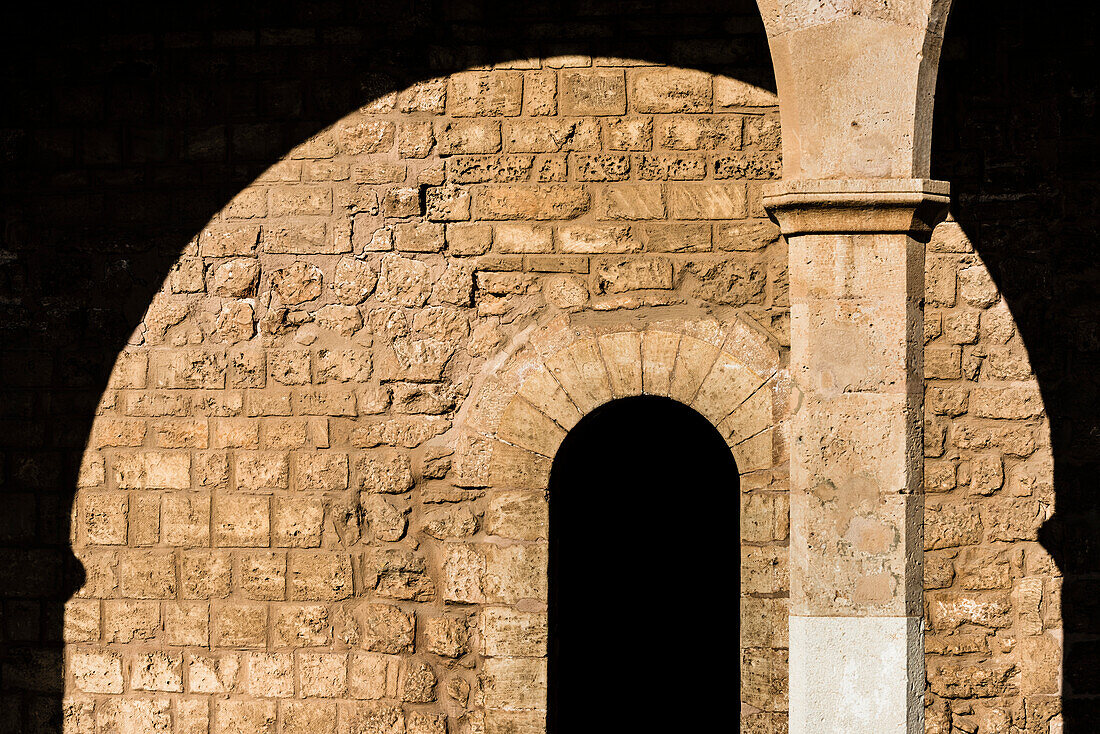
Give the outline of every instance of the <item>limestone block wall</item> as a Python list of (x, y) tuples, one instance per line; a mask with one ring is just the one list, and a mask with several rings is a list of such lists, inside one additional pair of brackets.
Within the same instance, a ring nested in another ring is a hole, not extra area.
[(773, 96), (731, 78), (612, 59), (555, 56), (455, 74), (376, 99), (298, 146), (239, 194), (188, 244), (119, 357), (89, 437), (73, 509), (72, 544), (87, 577), (65, 610), (66, 731), (283, 732), (537, 732), (545, 705), (546, 476), (557, 443), (578, 416), (609, 398), (645, 392), (669, 394), (700, 410), (728, 437), (741, 472), (742, 720), (746, 731), (785, 730), (786, 468), (781, 423), (789, 403), (781, 378), (787, 338), (786, 250), (760, 206), (759, 183), (779, 175), (779, 129)]
[(1039, 528), (1055, 513), (1050, 427), (1029, 356), (1009, 308), (958, 223), (949, 220), (938, 227), (928, 248), (926, 275), (925, 576), (927, 693), (927, 732), (1059, 732), (1062, 656), (1061, 573), (1038, 539)]
[[(461, 732), (537, 730), (539, 678), (488, 676), (494, 658), (537, 659), (542, 653), (538, 564), (489, 582), (515, 604), (452, 599), (444, 564), (448, 549), (538, 547), (545, 500), (540, 488), (508, 489), (469, 476), (461, 461), (475, 398), (554, 325), (594, 334), (716, 335), (735, 325), (760, 335), (785, 363), (787, 342), (786, 250), (759, 206), (758, 182), (780, 175), (775, 99), (730, 79), (614, 58), (556, 57), (464, 72), (383, 97), (306, 143), (231, 197), (222, 190), (257, 161), (283, 156), (302, 119), (339, 119), (348, 99), (367, 102), (353, 63), (378, 25), (351, 28), (342, 14), (292, 28), (107, 38), (69, 68), (45, 45), (22, 92), (5, 96), (2, 301), (2, 587), (1, 731), (56, 732), (51, 706), (63, 688), (65, 732)], [(963, 231), (945, 224), (929, 248), (926, 514), (929, 732), (1056, 732), (1060, 706), (1060, 574), (1034, 538), (1053, 506), (1048, 428), (1021, 336)], [(781, 466), (742, 475), (741, 558), (742, 731), (785, 731), (786, 487)], [(1020, 48), (966, 58), (946, 76), (1015, 59), (1000, 109), (972, 104), (991, 84), (979, 76), (955, 114), (970, 136), (939, 178), (980, 177), (972, 164), (1029, 98), (1044, 141), (1095, 140), (1083, 111), (1064, 129), (1047, 124), (1062, 89), (1035, 71), (1062, 60), (1066, 44), (1028, 56), (1036, 28), (999, 9), (992, 19), (971, 5), (976, 39), (990, 37), (990, 21), (1019, 25)], [(622, 28), (637, 56), (664, 46), (691, 63), (752, 64), (754, 23), (717, 21), (693, 3), (671, 4), (660, 22)], [(1094, 184), (1069, 187), (1065, 205), (1001, 199), (998, 186), (1031, 190), (1031, 173), (1050, 171), (1048, 146), (1035, 146), (1030, 170), (1002, 149), (991, 154), (995, 229), (1006, 242), (1030, 237), (1028, 258), (1053, 246), (1048, 217), (1094, 216)], [(1061, 391), (1087, 412), (1091, 392), (1076, 390), (1097, 347), (1087, 316), (1093, 229), (1086, 229), (1078, 258), (1044, 264), (1049, 292), (1036, 289), (1030, 312), (1081, 325), (1070, 334), (1076, 367)], [(73, 545), (87, 579), (64, 610), (64, 668), (53, 660), (60, 614), (49, 595), (68, 577), (54, 549)], [(142, 256), (194, 234), (151, 304), (139, 297)], [(104, 391), (93, 361), (117, 324), (132, 324), (149, 305)], [(454, 26), (433, 64), (473, 64), (482, 29)], [(609, 23), (591, 19), (550, 36), (583, 48)], [(59, 521), (73, 490), (65, 466), (70, 450), (84, 458), (70, 524)], [(214, 220), (176, 240), (172, 227), (227, 203)], [(1000, 270), (1030, 281), (1031, 260), (1014, 260)], [(1056, 190), (1086, 170), (1048, 172)], [(1093, 605), (1090, 587), (1075, 600), (1079, 619)], [(387, 38), (412, 34), (413, 22), (386, 26)], [(99, 402), (90, 432), (78, 415)], [(1071, 439), (1094, 456), (1088, 430)], [(1076, 282), (1076, 299), (1061, 299), (1062, 283)]]

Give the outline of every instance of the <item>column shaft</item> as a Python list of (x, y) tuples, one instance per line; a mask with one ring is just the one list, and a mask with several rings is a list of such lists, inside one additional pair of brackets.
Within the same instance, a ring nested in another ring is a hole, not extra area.
[(790, 731), (794, 734), (918, 734), (923, 731), (922, 535), (923, 513), (923, 471), (922, 452), (924, 243), (930, 202), (940, 209), (946, 200), (944, 188), (921, 181), (786, 181), (771, 190), (766, 200), (788, 238), (791, 291), (791, 373), (798, 400), (791, 427)]

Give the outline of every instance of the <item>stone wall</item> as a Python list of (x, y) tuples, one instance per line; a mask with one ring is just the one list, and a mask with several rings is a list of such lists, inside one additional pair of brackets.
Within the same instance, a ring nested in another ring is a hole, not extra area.
[(1059, 713), (1062, 626), (1060, 617), (1061, 573), (1038, 539), (1039, 527), (1055, 513), (1055, 500), (1049, 423), (1027, 351), (1007, 305), (960, 225), (950, 220), (938, 227), (928, 248), (926, 301), (925, 550), (926, 657), (929, 686), (926, 726), (929, 732), (1047, 732), (1050, 720)]
[[(185, 249), (116, 363), (83, 459), (71, 541), (88, 577), (65, 611), (67, 719), (74, 732), (90, 726), (185, 731), (447, 731), (538, 731), (545, 697), (545, 476), (557, 442), (581, 414), (608, 397), (641, 393), (643, 373), (627, 347), (632, 338), (646, 367), (646, 391), (670, 394), (704, 412), (734, 444), (742, 478), (743, 718), (756, 731), (782, 729), (785, 706), (786, 474), (772, 396), (786, 334), (786, 250), (760, 206), (760, 181), (779, 175), (779, 131), (773, 96), (734, 79), (613, 59), (556, 56), (434, 79), (379, 98), (303, 143), (233, 198)], [(521, 412), (484, 427), (510, 398), (508, 380), (524, 385)], [(477, 431), (489, 431), (503, 443), (480, 472)], [(542, 352), (544, 381), (536, 386), (523, 354)], [(614, 377), (620, 358), (625, 370), (639, 369), (636, 389)], [(744, 402), (754, 417), (722, 422)], [(609, 336), (570, 346), (582, 332)]]
[[(20, 56), (3, 78), (2, 429), (0, 732), (57, 732), (62, 699), (66, 732), (444, 731), (511, 731), (485, 712), (486, 695), (512, 696), (504, 678), (486, 675), (486, 624), (509, 649), (540, 653), (537, 572), (493, 581), (518, 597), (526, 627), (482, 604), (449, 599), (442, 550), (467, 543), (538, 545), (542, 494), (536, 488), (507, 502), (459, 478), (454, 447), (469, 399), (540, 325), (577, 323), (598, 333), (663, 324), (683, 334), (691, 323), (750, 324), (784, 355), (788, 339), (784, 247), (759, 206), (759, 181), (779, 174), (774, 100), (735, 81), (758, 78), (767, 60), (755, 8), (665, 2), (662, 15), (638, 4), (628, 21), (594, 1), (564, 20), (532, 2), (505, 32), (466, 9), (416, 15), (371, 4), (370, 19), (330, 10), (277, 23), (271, 15), (229, 19), (212, 32), (181, 28), (128, 33), (130, 18), (80, 46), (50, 19), (51, 37), (5, 45)], [(1095, 276), (1090, 274), (1095, 224), (1091, 79), (1078, 79), (1070, 96), (1044, 72), (1065, 47), (1025, 53), (1041, 30), (1020, 11), (969, 3), (969, 18), (949, 30), (944, 77), (963, 81), (937, 94), (937, 174), (962, 192), (959, 222), (939, 230), (928, 255), (927, 529), (929, 732), (1057, 732), (1061, 574), (1035, 536), (1054, 508), (1050, 441), (1059, 446), (1059, 507), (1079, 588), (1064, 616), (1090, 651), (1097, 565), (1091, 548), (1095, 442)], [(785, 725), (785, 486), (779, 470), (742, 478), (742, 731), (783, 732)], [(379, 82), (375, 67), (409, 80), (476, 66), (533, 47), (559, 49), (535, 61), (458, 74), (415, 86)], [(1067, 673), (1088, 693), (1087, 653)], [(1033, 372), (1042, 372), (1053, 430), (1037, 397)], [(621, 59), (675, 60), (676, 71)], [(66, 567), (70, 536), (83, 567)], [(1075, 160), (1052, 169), (1053, 146)], [(1086, 54), (1057, 73), (1090, 68)]]

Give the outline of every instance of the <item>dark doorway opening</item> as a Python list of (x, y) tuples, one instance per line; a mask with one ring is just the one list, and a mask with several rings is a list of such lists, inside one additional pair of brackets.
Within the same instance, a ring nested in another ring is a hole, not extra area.
[(718, 723), (725, 729), (739, 710), (739, 673), (714, 666), (717, 651), (739, 646), (739, 640), (715, 635), (720, 617), (739, 619), (739, 475), (730, 451), (716, 429), (695, 410), (665, 397), (636, 397), (613, 401), (593, 411), (571, 430), (555, 457), (550, 480), (548, 734), (588, 731), (703, 731)]

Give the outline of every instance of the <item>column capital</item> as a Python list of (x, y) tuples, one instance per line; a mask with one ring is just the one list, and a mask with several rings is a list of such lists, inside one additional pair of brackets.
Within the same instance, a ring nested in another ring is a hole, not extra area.
[(946, 214), (949, 201), (949, 183), (942, 181), (923, 179), (791, 179), (765, 184), (763, 191), (763, 203), (769, 214), (779, 225), (783, 235), (822, 234), (906, 234), (926, 240), (933, 228)]

